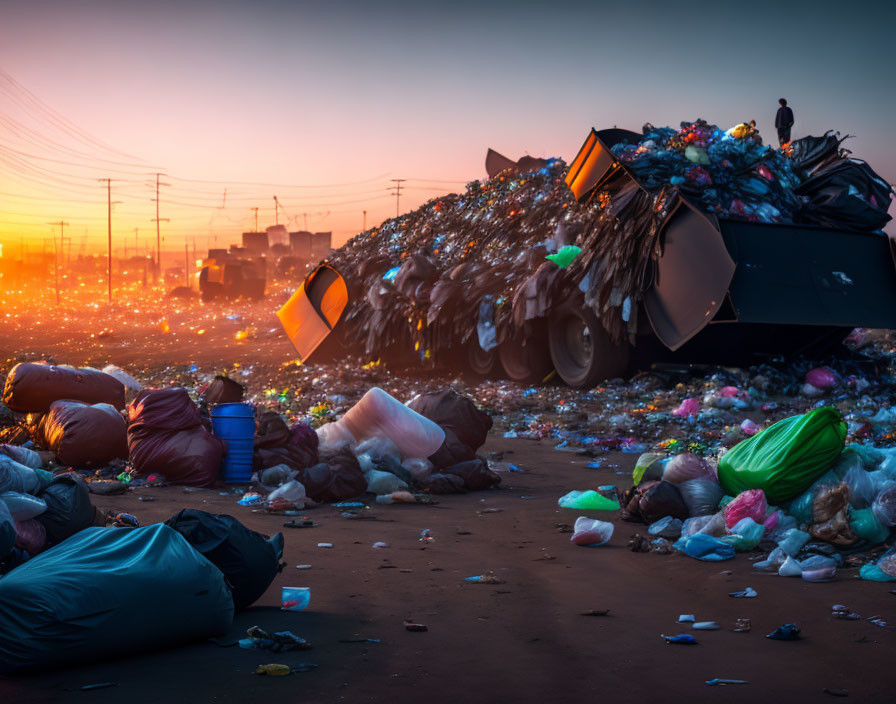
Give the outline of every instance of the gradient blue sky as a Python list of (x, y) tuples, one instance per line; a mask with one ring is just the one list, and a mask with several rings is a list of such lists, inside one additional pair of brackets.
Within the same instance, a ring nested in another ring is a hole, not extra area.
[[(636, 3), (416, 2), (176, 2), (0, 0), (0, 67), (39, 98), (91, 134), (179, 178), (215, 181), (211, 183), (176, 182), (168, 197), (190, 205), (166, 204), (169, 237), (217, 234), (226, 240), (250, 225), (249, 206), (260, 205), (260, 225), (273, 223), (272, 187), (237, 186), (236, 181), (287, 184), (357, 184), (320, 190), (282, 189), (279, 194), (290, 215), (310, 211), (309, 228), (333, 230), (340, 241), (361, 229), (361, 209), (368, 209), (368, 226), (394, 214), (394, 203), (385, 191), (389, 178), (429, 179), (440, 183), (411, 182), (402, 211), (484, 174), (483, 157), (488, 146), (515, 158), (525, 153), (571, 159), (592, 126), (639, 128), (646, 121), (661, 125), (702, 117), (725, 127), (755, 117), (766, 140), (774, 142), (773, 120), (778, 97), (787, 97), (796, 113), (795, 137), (836, 129), (857, 136), (846, 144), (889, 180), (896, 181), (896, 161), (893, 32), (896, 21), (896, 2), (641, 2)], [(80, 204), (74, 187), (56, 204), (52, 188), (18, 181), (0, 169), (0, 192), (32, 198), (0, 197), (0, 233), (38, 232), (48, 218), (71, 217), (101, 243), (105, 214), (92, 201)], [(126, 175), (115, 223), (124, 230), (150, 226), (146, 187), (140, 179), (153, 168)], [(79, 168), (58, 166), (65, 179), (107, 175), (88, 158)], [(217, 194), (231, 181), (232, 203), (213, 220)], [(24, 113), (15, 118), (39, 130)]]

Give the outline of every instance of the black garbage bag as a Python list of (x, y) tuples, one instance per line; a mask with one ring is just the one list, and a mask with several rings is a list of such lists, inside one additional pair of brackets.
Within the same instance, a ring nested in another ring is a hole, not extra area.
[(645, 491), (639, 501), (639, 509), (642, 520), (649, 525), (667, 516), (684, 520), (689, 517), (688, 508), (677, 486), (669, 482), (660, 481)]
[(818, 169), (813, 176), (793, 190), (805, 198), (801, 217), (811, 222), (825, 226), (864, 231), (876, 231), (884, 227), (891, 219), (887, 212), (892, 198), (892, 190), (888, 183), (871, 169), (868, 164), (860, 160), (843, 158), (832, 162)]
[(213, 405), (227, 403), (237, 403), (242, 402), (245, 391), (244, 387), (237, 382), (223, 375), (217, 375), (209, 385), (203, 396), (203, 400), (209, 405)]
[(487, 463), (479, 458), (447, 467), (443, 471), (444, 473), (454, 475), (459, 477), (463, 480), (464, 486), (467, 490), (474, 491), (484, 490), (500, 484), (501, 478), (498, 474), (488, 468)]
[(352, 499), (365, 493), (367, 489), (367, 482), (357, 458), (351, 450), (343, 448), (338, 450), (321, 453), (319, 464), (300, 470), (295, 479), (305, 486), (307, 496), (316, 502), (332, 502)]
[(819, 167), (829, 160), (838, 156), (840, 144), (846, 138), (841, 138), (831, 130), (821, 137), (809, 136), (791, 142), (788, 152), (795, 169), (802, 172), (808, 177)]
[(164, 523), (177, 531), (200, 553), (222, 572), (230, 585), (235, 609), (240, 610), (247, 608), (262, 596), (282, 568), (280, 562), (284, 546), (283, 533), (278, 533), (271, 538), (249, 529), (232, 516), (212, 513), (194, 509), (184, 509)]
[(85, 481), (77, 473), (69, 472), (55, 477), (50, 485), (39, 494), (39, 498), (46, 502), (47, 510), (35, 518), (46, 530), (48, 544), (57, 544), (94, 524), (95, 510), (91, 503), (89, 490)]
[(463, 478), (457, 475), (440, 472), (431, 476), (428, 488), (431, 493), (436, 494), (457, 494), (466, 493), (466, 490)]

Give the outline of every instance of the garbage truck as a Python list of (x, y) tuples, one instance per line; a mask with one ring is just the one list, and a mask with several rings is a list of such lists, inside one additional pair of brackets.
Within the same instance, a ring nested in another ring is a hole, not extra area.
[[(424, 232), (416, 255), (407, 246), (397, 260), (385, 252), (366, 258), (350, 271), (338, 251), (312, 271), (278, 316), (303, 361), (322, 361), (350, 353), (468, 370), (482, 376), (499, 375), (523, 383), (536, 383), (556, 375), (572, 388), (586, 388), (659, 362), (749, 364), (763, 359), (798, 354), (829, 354), (854, 327), (896, 328), (896, 245), (883, 232), (850, 227), (850, 219), (840, 218), (839, 227), (808, 221), (771, 222), (749, 215), (711, 212), (686, 188), (656, 188), (620, 157), (616, 146), (643, 143), (644, 135), (617, 128), (591, 132), (562, 177), (570, 209), (591, 207), (606, 221), (608, 208), (620, 214), (590, 239), (558, 226), (555, 231), (535, 233), (519, 251), (507, 250), (498, 258), (452, 288), (452, 277), (470, 258), (432, 285), (427, 267), (445, 245), (433, 231)], [(548, 240), (549, 248), (573, 247), (577, 261), (567, 269), (544, 264), (544, 247), (537, 241)], [(623, 298), (615, 286), (601, 301), (595, 276), (633, 282), (628, 288), (639, 293)], [(406, 241), (419, 235), (406, 222), (388, 225), (379, 247), (392, 248), (398, 231)], [(484, 276), (512, 281), (511, 294), (490, 296), (476, 282)], [(872, 182), (874, 215), (889, 205), (890, 185)], [(508, 307), (498, 336), (489, 333), (495, 305)], [(608, 250), (606, 241), (639, 219), (645, 223)], [(454, 307), (456, 320), (470, 320), (466, 325), (442, 325), (445, 307)], [(397, 330), (385, 344), (361, 346), (387, 328)], [(474, 233), (464, 245), (479, 253), (488, 250)], [(829, 183), (822, 193), (826, 207), (835, 197)], [(404, 306), (396, 306), (392, 287), (403, 293)], [(441, 202), (422, 206), (437, 211)], [(434, 230), (427, 221), (421, 230)], [(793, 206), (803, 208), (806, 197)]]

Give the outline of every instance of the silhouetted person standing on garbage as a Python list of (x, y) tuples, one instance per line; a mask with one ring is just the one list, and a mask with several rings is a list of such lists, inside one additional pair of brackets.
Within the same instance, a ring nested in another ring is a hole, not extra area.
[(777, 130), (780, 145), (782, 146), (790, 141), (791, 137), (791, 129), (794, 123), (794, 115), (792, 109), (787, 106), (787, 100), (783, 98), (779, 99), (780, 107), (777, 112), (775, 122), (775, 126)]

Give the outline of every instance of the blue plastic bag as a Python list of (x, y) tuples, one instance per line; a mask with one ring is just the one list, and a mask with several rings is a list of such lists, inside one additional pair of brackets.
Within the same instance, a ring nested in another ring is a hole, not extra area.
[(734, 547), (720, 539), (707, 535), (699, 533), (679, 540), (674, 544), (674, 548), (691, 557), (705, 561), (723, 561), (733, 558), (735, 554)]

